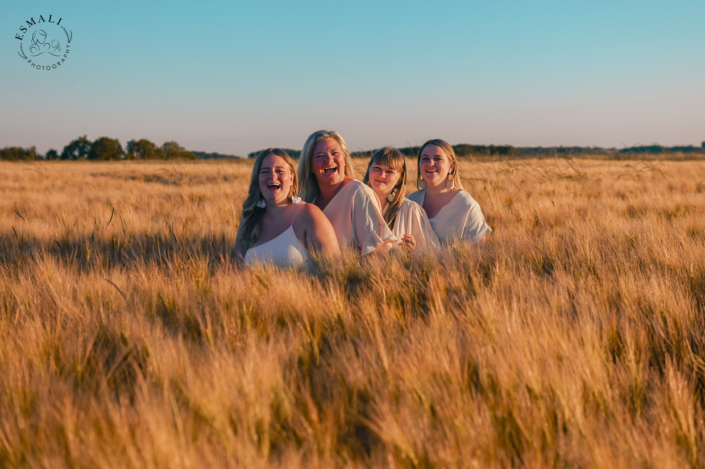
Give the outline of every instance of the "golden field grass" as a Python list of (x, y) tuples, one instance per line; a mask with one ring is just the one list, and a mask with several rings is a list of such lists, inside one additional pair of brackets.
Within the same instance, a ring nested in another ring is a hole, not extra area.
[(232, 467), (599, 467), (705, 467), (705, 162), (625, 162), (586, 160), (529, 160), (504, 162), (461, 162), (461, 176), (494, 230), (483, 247), (456, 244), (433, 256), (400, 254), (361, 260), (349, 254), (339, 263), (318, 263), (311, 271), (239, 270), (229, 258), (251, 169), (250, 162), (146, 163), (0, 163), (0, 467), (138, 467), (161, 468)]

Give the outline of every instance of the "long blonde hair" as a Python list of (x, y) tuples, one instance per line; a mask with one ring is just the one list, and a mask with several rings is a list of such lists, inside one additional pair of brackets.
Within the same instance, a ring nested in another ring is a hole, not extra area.
[(405, 196), (406, 172), (406, 166), (404, 156), (396, 149), (391, 147), (387, 147), (379, 150), (374, 153), (370, 160), (363, 182), (370, 187), (369, 178), (370, 170), (373, 164), (383, 165), (388, 166), (400, 172), (400, 178), (393, 190), (394, 198), (389, 204), (383, 216), (390, 229), (393, 229), (396, 218)]
[(289, 200), (298, 194), (298, 180), (295, 168), (294, 162), (286, 152), (277, 148), (271, 148), (262, 151), (257, 157), (253, 167), (248, 194), (243, 203), (242, 216), (236, 238), (235, 249), (236, 253), (244, 256), (250, 246), (256, 242), (264, 215), (266, 211), (266, 207), (258, 207), (257, 203), (264, 200), (259, 187), (259, 174), (263, 161), (267, 156), (274, 155), (284, 159), (293, 175), (293, 179), (290, 193), (288, 196)]
[(459, 174), (459, 170), (456, 156), (452, 146), (447, 142), (441, 139), (432, 139), (423, 144), (419, 152), (417, 160), (417, 188), (422, 189), (420, 182), (422, 180), (420, 168), (420, 159), (424, 148), (429, 145), (433, 145), (442, 149), (448, 157), (451, 163), (455, 166), (452, 173), (455, 188), (465, 191), (464, 187), (462, 185)]
[(344, 173), (346, 177), (354, 178), (354, 170), (349, 152), (346, 144), (341, 135), (334, 131), (320, 130), (310, 135), (304, 144), (299, 163), (298, 172), (298, 180), (300, 181), (301, 197), (305, 202), (313, 203), (319, 193), (319, 186), (311, 167), (313, 154), (316, 144), (320, 141), (329, 138), (336, 140), (340, 146), (345, 158), (345, 164)]

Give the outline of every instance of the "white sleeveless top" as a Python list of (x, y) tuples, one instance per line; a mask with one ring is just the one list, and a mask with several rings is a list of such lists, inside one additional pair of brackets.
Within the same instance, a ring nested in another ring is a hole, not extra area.
[(245, 260), (247, 264), (263, 263), (273, 264), (279, 267), (297, 267), (306, 264), (310, 259), (310, 255), (308, 251), (300, 242), (296, 236), (293, 227), (294, 221), (300, 209), (299, 206), (290, 227), (281, 234), (273, 239), (258, 246), (248, 249), (245, 255)]

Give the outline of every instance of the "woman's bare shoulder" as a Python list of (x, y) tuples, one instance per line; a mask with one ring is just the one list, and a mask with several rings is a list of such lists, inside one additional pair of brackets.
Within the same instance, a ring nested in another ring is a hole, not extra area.
[(312, 222), (316, 222), (323, 219), (327, 220), (327, 218), (321, 209), (312, 203), (308, 203), (302, 202), (300, 207), (298, 216), (307, 221)]

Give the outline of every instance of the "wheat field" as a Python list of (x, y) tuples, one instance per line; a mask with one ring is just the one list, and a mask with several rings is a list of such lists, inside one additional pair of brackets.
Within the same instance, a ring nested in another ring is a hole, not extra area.
[[(252, 162), (117, 163), (0, 163), (0, 466), (68, 468), (337, 467), (443, 468), (448, 467), (705, 467), (705, 162), (563, 160), (461, 161), (460, 169), (466, 188), (480, 204), (492, 230), (484, 246), (450, 245), (435, 255), (395, 254), (361, 260), (349, 252), (339, 263), (320, 261), (309, 271), (239, 270), (230, 258)], [(357, 160), (359, 178), (367, 162)]]

